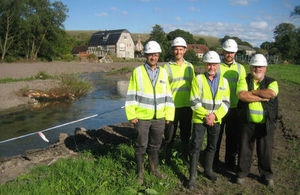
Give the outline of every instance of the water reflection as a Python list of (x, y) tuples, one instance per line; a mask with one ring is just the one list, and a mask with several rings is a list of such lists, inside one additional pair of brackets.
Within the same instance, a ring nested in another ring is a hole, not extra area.
[[(51, 141), (48, 143), (44, 142), (37, 134), (13, 141), (0, 144), (0, 157), (10, 156), (24, 153), (24, 151), (30, 149), (46, 147), (56, 142), (60, 133), (62, 132), (70, 134), (73, 134), (75, 128), (80, 126), (89, 129), (96, 129), (106, 125), (114, 124), (126, 121), (125, 111), (121, 108), (126, 100), (117, 94), (115, 81), (105, 80), (101, 78), (102, 73), (89, 73), (82, 76), (93, 84), (94, 90), (81, 99), (76, 101), (73, 103), (62, 103), (38, 109), (29, 109), (0, 116), (0, 141), (38, 131), (59, 125), (82, 118), (96, 114), (100, 114), (100, 116), (45, 132), (45, 136)], [(112, 112), (109, 111), (120, 108), (118, 111)]]

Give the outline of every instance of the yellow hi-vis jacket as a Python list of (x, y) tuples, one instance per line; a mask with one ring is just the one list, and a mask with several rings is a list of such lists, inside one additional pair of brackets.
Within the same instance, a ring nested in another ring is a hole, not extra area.
[(246, 72), (244, 66), (234, 61), (233, 64), (232, 64), (229, 66), (223, 62), (221, 63), (220, 64), (218, 72), (219, 73), (228, 80), (229, 85), (230, 89), (230, 99), (231, 105), (230, 103), (230, 108), (237, 108), (238, 102), (239, 100), (236, 94), (237, 84), (239, 80), (245, 80), (246, 74)]
[(230, 104), (230, 91), (228, 81), (221, 74), (219, 81), (218, 87), (214, 100), (213, 98), (210, 86), (204, 74), (200, 74), (195, 77), (192, 82), (192, 87), (190, 96), (191, 106), (193, 113), (193, 123), (204, 123), (204, 117), (206, 117), (206, 114), (213, 113), (216, 115), (215, 123), (221, 123), (222, 119), (226, 114), (229, 108)]
[(174, 102), (176, 108), (185, 107), (190, 107), (190, 97), (191, 83), (193, 79), (195, 76), (194, 69), (192, 64), (184, 60), (183, 64), (180, 66), (174, 62), (170, 62), (164, 65), (164, 67), (167, 71)]
[(147, 72), (144, 65), (141, 65), (134, 69), (131, 76), (129, 84), (128, 89), (125, 106), (126, 115), (128, 120), (136, 119), (145, 119), (143, 120), (158, 119), (165, 118), (165, 120), (172, 121), (174, 120), (175, 108), (173, 101), (168, 79), (166, 70), (161, 67), (159, 69), (159, 73), (155, 87), (153, 87)]

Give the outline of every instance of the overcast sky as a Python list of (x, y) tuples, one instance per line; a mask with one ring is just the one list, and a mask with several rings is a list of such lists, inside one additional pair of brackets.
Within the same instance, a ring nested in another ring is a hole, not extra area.
[(222, 38), (226, 35), (238, 37), (244, 41), (247, 41), (254, 46), (258, 46), (265, 41), (273, 41), (273, 32), (275, 27), (281, 23), (285, 22), (292, 23), (298, 27), (300, 26), (300, 17), (296, 18), (290, 17), (290, 13), (293, 11), (295, 6), (300, 4), (300, 0), (84, 0), (60, 0), (69, 8), (68, 16), (64, 24), (66, 30), (103, 30), (126, 29), (132, 33), (150, 33), (155, 24), (161, 25), (166, 33), (176, 29), (181, 29), (196, 35), (207, 35)]

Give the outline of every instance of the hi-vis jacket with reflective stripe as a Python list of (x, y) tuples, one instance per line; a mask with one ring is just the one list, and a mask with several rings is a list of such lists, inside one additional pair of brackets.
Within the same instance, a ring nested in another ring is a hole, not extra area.
[(233, 64), (232, 64), (229, 66), (223, 62), (221, 63), (220, 64), (219, 68), (218, 73), (220, 73), (228, 80), (230, 89), (230, 99), (231, 105), (230, 103), (230, 108), (237, 108), (238, 100), (238, 98), (236, 94), (237, 82), (242, 79), (245, 79), (246, 75), (246, 72), (244, 66), (234, 61)]
[(222, 119), (226, 114), (229, 108), (230, 104), (230, 91), (227, 79), (220, 75), (220, 78), (218, 86), (217, 92), (214, 100), (213, 98), (210, 86), (204, 74), (200, 74), (195, 77), (192, 82), (192, 87), (190, 96), (191, 106), (193, 113), (193, 123), (204, 123), (204, 117), (206, 117), (206, 114), (213, 113), (216, 115), (215, 123), (221, 123)]
[(170, 62), (164, 65), (164, 67), (167, 71), (174, 102), (176, 108), (185, 107), (190, 107), (190, 97), (191, 83), (193, 79), (195, 76), (194, 69), (192, 64), (184, 60), (183, 64), (180, 66), (174, 62)]
[(125, 106), (126, 115), (128, 120), (136, 119), (145, 119), (147, 120), (157, 118), (155, 119), (165, 118), (165, 120), (172, 121), (174, 120), (175, 109), (170, 88), (167, 73), (163, 68), (159, 68), (159, 73), (155, 88), (153, 87), (146, 70), (143, 64), (134, 69), (129, 83), (128, 89)]

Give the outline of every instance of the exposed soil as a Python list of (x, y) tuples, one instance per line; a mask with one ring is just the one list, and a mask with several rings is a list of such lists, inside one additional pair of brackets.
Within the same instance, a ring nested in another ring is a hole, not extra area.
[[(46, 149), (27, 151), (26, 154), (4, 159), (0, 159), (0, 183), (4, 183), (27, 171), (31, 167), (40, 164), (50, 165), (61, 158), (75, 157), (79, 155), (79, 152), (88, 149), (95, 152), (99, 151), (100, 146), (109, 148), (121, 143), (126, 143), (133, 139), (135, 135), (132, 125), (128, 123), (122, 123), (117, 125), (107, 126), (97, 130), (77, 130), (75, 136), (69, 136), (62, 134), (59, 142)], [(299, 189), (299, 175), (290, 169), (282, 168), (282, 164), (290, 157), (290, 141), (299, 142), (300, 132), (300, 101), (299, 99), (300, 85), (288, 85), (279, 81), (279, 113), (280, 117), (277, 123), (277, 127), (274, 139), (273, 156), (273, 163), (274, 179), (276, 186), (273, 192), (277, 194), (283, 193), (284, 189), (289, 189), (297, 194)], [(120, 69), (120, 67), (129, 66), (128, 64), (100, 64), (62, 63), (58, 65), (54, 63), (45, 63), (37, 64), (0, 64), (0, 79), (9, 77), (16, 78), (23, 78), (33, 75), (42, 70), (46, 70), (45, 72), (52, 74), (57, 74), (64, 71), (67, 72), (71, 69), (77, 72), (95, 72), (115, 70)], [(188, 191), (184, 186), (188, 176), (183, 176), (182, 180), (178, 187), (174, 190), (174, 194), (222, 194), (230, 182), (233, 182), (235, 172), (218, 169), (217, 172), (220, 178), (215, 184), (205, 180), (198, 183), (195, 192)], [(251, 193), (259, 194), (263, 193), (261, 189), (262, 184), (259, 180), (259, 174), (257, 168), (257, 158), (254, 151), (253, 165), (252, 163), (251, 173), (247, 179), (247, 190), (240, 193), (253, 194)], [(129, 73), (122, 73), (114, 74), (114, 78), (128, 78)], [(0, 105), (1, 105), (1, 99), (4, 93), (1, 91), (3, 87), (7, 90), (11, 86), (4, 86), (4, 84), (0, 84)], [(221, 160), (224, 159), (224, 143), (221, 147)], [(130, 66), (134, 67), (141, 63), (131, 63)], [(57, 68), (44, 69), (48, 65)], [(33, 67), (31, 74), (28, 67)], [(25, 69), (26, 71), (19, 71), (19, 68)], [(6, 76), (3, 72), (3, 70), (7, 72)], [(15, 70), (15, 73), (10, 72)], [(200, 172), (204, 170), (200, 169)]]

